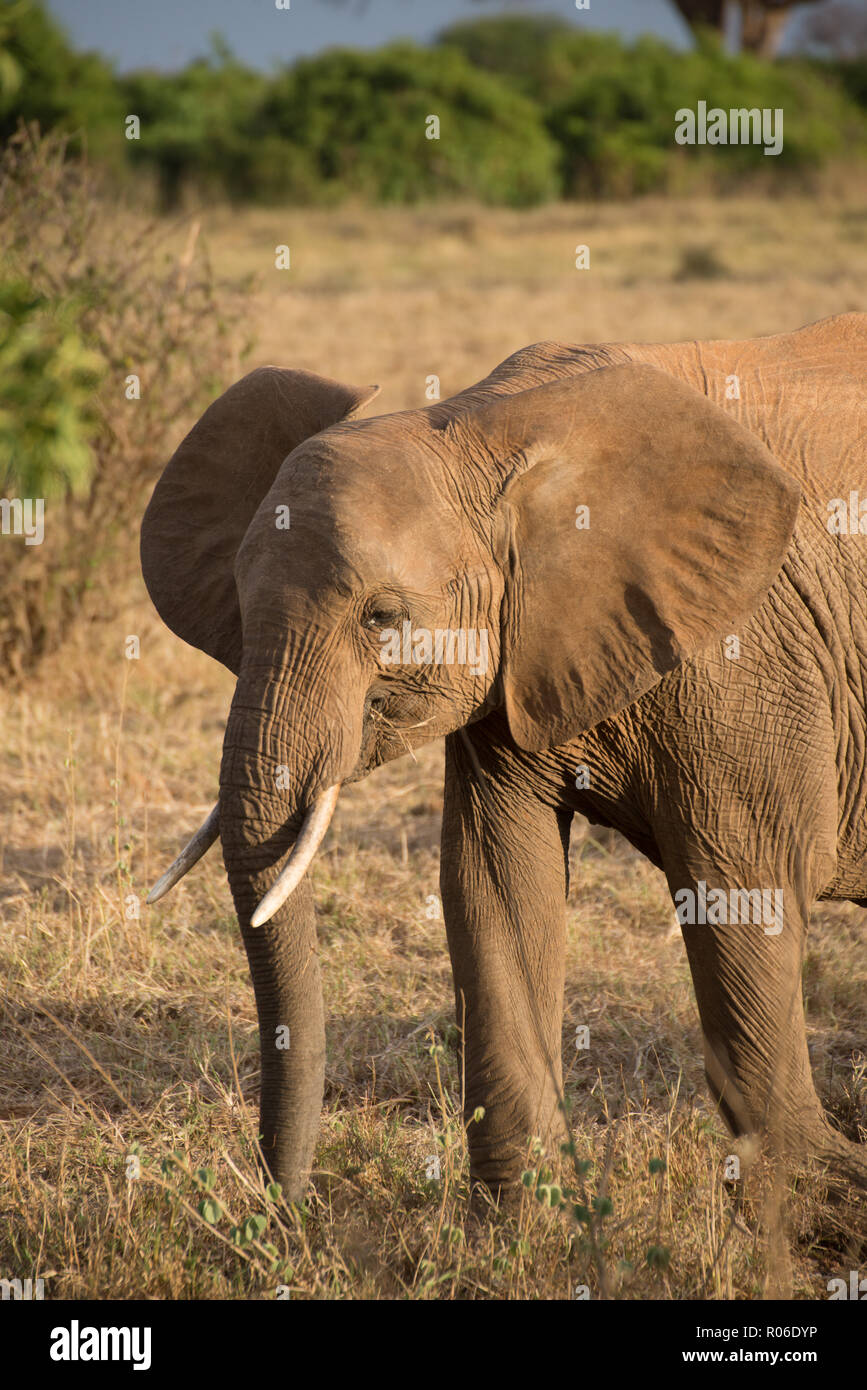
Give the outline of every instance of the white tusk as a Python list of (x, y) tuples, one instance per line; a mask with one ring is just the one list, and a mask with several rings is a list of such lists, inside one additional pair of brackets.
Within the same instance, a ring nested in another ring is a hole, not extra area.
[(320, 795), (306, 814), (298, 836), (287, 861), (275, 882), (260, 902), (251, 918), (251, 926), (255, 928), (267, 923), (286, 901), (301, 881), (316, 853), (326, 833), (337, 803), (340, 787), (339, 783), (331, 786)]
[(146, 903), (151, 904), (156, 902), (170, 890), (206, 852), (219, 837), (219, 803), (213, 809), (203, 824), (169, 868), (158, 880), (146, 898)]

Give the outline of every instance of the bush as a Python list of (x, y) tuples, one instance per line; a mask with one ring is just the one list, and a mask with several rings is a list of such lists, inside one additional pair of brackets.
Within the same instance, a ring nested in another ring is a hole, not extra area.
[(0, 486), (6, 496), (15, 488), (28, 497), (55, 497), (69, 493), (81, 495), (91, 480), (93, 459), (88, 440), (98, 419), (92, 395), (100, 381), (103, 359), (85, 344), (76, 326), (77, 306), (70, 300), (51, 301), (23, 279), (0, 280), (0, 379), (4, 385), (0, 410)]
[(867, 56), (861, 58), (844, 61), (829, 62), (826, 66), (829, 80), (837, 82), (862, 109), (867, 109)]
[(169, 212), (179, 206), (184, 188), (192, 185), (201, 196), (224, 196), (237, 201), (261, 194), (262, 154), (249, 130), (266, 88), (266, 80), (237, 62), (220, 39), (214, 38), (210, 56), (195, 61), (176, 74), (142, 71), (122, 80), (121, 87), (126, 113), (140, 117), (140, 139), (127, 141), (129, 157), (133, 168), (147, 167), (156, 171), (161, 209)]
[(74, 51), (61, 28), (40, 5), (28, 0), (7, 0), (0, 10), (0, 140), (7, 141), (22, 123), (36, 122), (44, 129), (55, 129), (69, 134), (71, 151), (80, 152), (85, 132), (89, 154), (118, 164), (123, 160), (123, 112), (121, 96), (110, 64), (98, 55)]
[[(559, 195), (557, 151), (534, 105), (451, 49), (428, 51), (409, 44), (395, 44), (370, 54), (338, 49), (283, 69), (267, 81), (235, 61), (218, 39), (211, 57), (195, 61), (178, 74), (139, 73), (122, 83), (126, 109), (141, 120), (141, 140), (128, 142), (132, 165), (156, 170), (163, 210), (176, 207), (188, 187), (205, 197), (220, 195), (239, 201), (329, 203), (353, 194), (375, 201), (407, 203), (430, 197), (477, 197), (486, 202), (525, 205)], [(440, 117), (440, 140), (426, 139), (426, 121), (431, 114)]]
[(529, 99), (541, 105), (550, 105), (564, 95), (580, 62), (585, 36), (562, 18), (554, 15), (504, 15), (479, 20), (459, 22), (442, 31), (437, 40), (438, 44), (457, 50), (476, 68), (495, 75)]
[[(0, 617), (0, 670), (18, 677), (61, 642), (90, 589), (98, 585), (101, 616), (112, 617), (113, 559), (135, 540), (147, 492), (183, 430), (239, 369), (231, 344), (232, 325), (240, 310), (240, 297), (221, 286), (218, 300), (213, 277), (191, 237), (180, 261), (164, 252), (165, 230), (119, 214), (85, 161), (69, 161), (65, 138), (57, 134), (43, 137), (31, 126), (12, 138), (0, 162), (0, 233), (7, 255), (0, 295), (0, 363), (4, 384), (4, 408), (0, 416), (0, 445), (8, 462), (3, 483), (6, 498), (46, 498), (43, 544), (27, 545), (19, 534), (0, 534), (0, 585), (5, 599)], [(133, 374), (141, 381), (140, 399), (126, 399)]]
[[(447, 48), (426, 50), (404, 42), (367, 53), (336, 49), (314, 59), (301, 61), (272, 80), (252, 132), (253, 138), (279, 137), (303, 156), (306, 189), (318, 187), (325, 198), (353, 194), (379, 201), (408, 203), (424, 198), (467, 196), (491, 203), (526, 205), (558, 196), (557, 151), (534, 105), (495, 78), (477, 70), (461, 54)], [(426, 139), (426, 121), (433, 114), (440, 119), (440, 139)], [(286, 169), (283, 192), (292, 194), (296, 169)]]
[[(622, 195), (683, 186), (696, 177), (724, 188), (753, 171), (803, 173), (837, 157), (867, 156), (867, 122), (861, 112), (822, 71), (801, 62), (767, 63), (751, 55), (729, 56), (712, 43), (681, 55), (654, 40), (644, 38), (629, 48), (610, 36), (587, 35), (568, 94), (546, 112), (547, 126), (562, 151), (562, 175), (567, 196)], [(675, 112), (682, 107), (695, 110), (700, 99), (718, 108), (782, 108), (784, 112), (784, 146), (779, 156), (766, 156), (760, 144), (681, 148), (674, 142)]]

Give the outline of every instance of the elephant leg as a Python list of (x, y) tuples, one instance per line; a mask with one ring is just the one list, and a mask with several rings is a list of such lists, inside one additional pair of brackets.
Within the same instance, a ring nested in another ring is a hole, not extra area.
[[(532, 794), (518, 755), (503, 749), (480, 723), (447, 739), (441, 870), (441, 890), (455, 989), (457, 1022), (462, 1034), (464, 1089), (472, 1178), (499, 1196), (508, 1196), (526, 1164), (529, 1137), (539, 1136), (551, 1154), (566, 1132), (558, 1101), (562, 1090), (561, 1063), (568, 841), (571, 813), (554, 809)], [(485, 1110), (481, 1121), (471, 1121), (478, 1106)]]
[[(760, 885), (768, 893), (762, 910), (754, 898), (749, 905), (741, 890), (733, 907), (732, 890), (756, 889), (756, 874), (732, 874), (730, 862), (724, 872), (712, 865), (692, 876), (668, 870), (669, 883), (679, 912), (704, 1034), (706, 1075), (712, 1094), (734, 1135), (763, 1135), (775, 1152), (791, 1159), (810, 1157), (826, 1163), (844, 1177), (863, 1184), (867, 1178), (867, 1154), (831, 1127), (815, 1091), (808, 1050), (801, 978), (810, 903), (805, 891), (787, 882)], [(726, 907), (711, 908), (713, 889), (723, 889)], [(704, 914), (725, 916), (725, 922), (700, 921)], [(685, 913), (700, 920), (684, 922)]]

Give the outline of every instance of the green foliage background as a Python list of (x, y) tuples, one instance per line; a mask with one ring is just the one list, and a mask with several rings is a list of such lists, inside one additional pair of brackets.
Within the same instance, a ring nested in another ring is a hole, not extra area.
[[(31, 548), (14, 535), (0, 535), (0, 680), (21, 678), (62, 641), (90, 594), (99, 595), (98, 612), (111, 612), (113, 571), (134, 542), (147, 491), (169, 455), (180, 424), (193, 422), (230, 373), (240, 374), (239, 322), (244, 303), (243, 286), (217, 281), (192, 239), (180, 259), (167, 251), (165, 223), (114, 205), (108, 220), (105, 172), (82, 158), (70, 158), (68, 138), (58, 130), (43, 136), (30, 124), (8, 139), (0, 161), (0, 497), (47, 500), (44, 542)], [(133, 372), (146, 387), (134, 404), (125, 395), (127, 376)]]
[(23, 278), (0, 280), (0, 379), (4, 383), (0, 404), (0, 490), (4, 494), (46, 498), (67, 492), (81, 494), (91, 480), (93, 464), (90, 440), (99, 420), (93, 395), (102, 378), (103, 356), (83, 340), (77, 323), (78, 307), (73, 299), (51, 301)]
[[(238, 62), (218, 35), (207, 53), (174, 74), (144, 71), (121, 77), (99, 56), (77, 53), (37, 0), (0, 0), (0, 138), (11, 136), (21, 119), (72, 134), (72, 144), (135, 178), (148, 171), (164, 209), (177, 206), (186, 194), (245, 202), (333, 203), (348, 197), (405, 203), (438, 197), (466, 197), (519, 207), (563, 196), (622, 196), (653, 191), (682, 191), (697, 183), (722, 188), (757, 170), (802, 177), (836, 159), (867, 158), (867, 64), (789, 60), (768, 63), (751, 56), (730, 56), (708, 37), (686, 54), (647, 37), (629, 45), (614, 36), (578, 30), (555, 16), (505, 16), (452, 25), (431, 48), (400, 41), (369, 53), (337, 48), (262, 75)], [(759, 145), (686, 149), (674, 143), (675, 111), (701, 100), (720, 107), (782, 107), (785, 114), (785, 149), (772, 161)], [(141, 118), (141, 139), (126, 140), (123, 121), (130, 114)], [(440, 140), (424, 137), (429, 115), (440, 117)]]

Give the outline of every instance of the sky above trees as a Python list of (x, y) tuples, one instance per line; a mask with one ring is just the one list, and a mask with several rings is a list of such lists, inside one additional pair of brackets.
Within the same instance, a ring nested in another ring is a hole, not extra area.
[(371, 49), (399, 36), (424, 41), (455, 21), (503, 12), (559, 14), (577, 26), (614, 30), (627, 37), (650, 32), (675, 44), (687, 45), (689, 31), (669, 0), (591, 0), (591, 10), (578, 12), (572, 0), (521, 0), (507, 5), (501, 0), (291, 0), (291, 9), (277, 12), (274, 0), (47, 0), (47, 7), (64, 26), (77, 47), (97, 49), (116, 61), (122, 70), (145, 66), (174, 69), (208, 49), (208, 34), (218, 29), (241, 60), (258, 68), (269, 68), (275, 61), (286, 62), (336, 44)]

